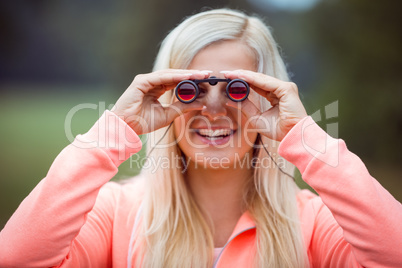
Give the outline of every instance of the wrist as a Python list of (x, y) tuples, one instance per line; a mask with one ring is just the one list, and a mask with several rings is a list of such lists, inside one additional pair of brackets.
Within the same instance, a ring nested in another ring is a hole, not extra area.
[(117, 167), (128, 158), (131, 154), (136, 153), (141, 149), (142, 145), (140, 138), (138, 136), (124, 120), (113, 112), (106, 110), (99, 119), (89, 131), (82, 135), (78, 135), (74, 145), (84, 149), (99, 148), (106, 152)]

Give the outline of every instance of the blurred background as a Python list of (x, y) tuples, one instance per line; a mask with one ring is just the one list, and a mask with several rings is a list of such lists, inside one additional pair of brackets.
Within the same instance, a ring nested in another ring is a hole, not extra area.
[[(187, 16), (209, 8), (227, 7), (239, 9), (263, 17), (272, 28), (294, 81), (298, 84), (302, 100), (309, 114), (314, 114), (317, 121), (324, 128), (334, 124), (338, 127), (332, 134), (345, 140), (349, 148), (363, 160), (372, 175), (400, 201), (402, 200), (401, 162), (402, 112), (402, 30), (401, 1), (391, 0), (376, 1), (356, 0), (202, 0), (195, 1), (181, 0), (86, 1), (70, 0), (45, 0), (27, 1), (0, 1), (0, 142), (1, 154), (0, 169), (2, 173), (0, 180), (0, 230), (21, 201), (46, 174), (54, 158), (71, 141), (71, 137), (87, 131), (97, 119), (103, 110), (115, 102), (131, 82), (136, 74), (150, 72), (161, 41), (167, 33)], [(122, 166), (114, 179), (118, 180), (138, 174), (137, 166), (127, 161)], [(71, 132), (66, 118), (71, 110), (78, 107), (88, 107), (84, 109), (77, 109), (71, 121)], [(325, 114), (325, 107), (335, 103), (337, 109), (329, 116)]]

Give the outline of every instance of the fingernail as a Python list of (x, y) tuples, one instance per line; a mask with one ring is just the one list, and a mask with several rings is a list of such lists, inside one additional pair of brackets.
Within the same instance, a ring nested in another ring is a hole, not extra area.
[(220, 71), (220, 73), (224, 74), (232, 72), (230, 71)]
[(181, 75), (185, 76), (190, 76), (194, 74), (191, 73), (186, 73)]

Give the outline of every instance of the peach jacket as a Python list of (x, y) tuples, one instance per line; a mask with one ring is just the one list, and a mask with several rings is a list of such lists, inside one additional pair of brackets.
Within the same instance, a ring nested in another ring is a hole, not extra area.
[[(109, 111), (105, 112), (86, 134), (80, 135), (56, 157), (47, 175), (24, 200), (0, 233), (0, 267), (127, 267), (130, 239), (143, 191), (141, 180), (124, 185), (108, 181), (118, 172), (118, 166), (141, 148), (141, 140), (125, 122)], [(310, 117), (306, 117), (291, 130), (280, 144), (278, 151), (280, 155), (295, 165), (300, 171), (304, 180), (317, 191), (319, 197), (307, 190), (302, 190), (297, 196), (299, 212), (305, 246), (311, 267), (402, 267), (402, 206), (370, 175), (362, 161), (347, 149), (343, 141), (329, 137)], [(215, 263), (213, 267), (250, 267), (255, 250), (256, 228), (251, 216), (246, 211), (239, 220), (230, 238)]]

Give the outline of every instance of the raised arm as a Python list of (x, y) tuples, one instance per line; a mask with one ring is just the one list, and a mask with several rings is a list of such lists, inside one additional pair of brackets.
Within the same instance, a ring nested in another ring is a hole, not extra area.
[[(106, 111), (94, 126), (85, 135), (78, 135), (74, 142), (63, 150), (56, 158), (47, 175), (21, 204), (0, 234), (0, 267), (49, 267), (63, 265), (71, 267), (99, 267), (109, 262), (110, 234), (109, 230), (113, 220), (107, 209), (112, 206), (113, 198), (103, 198), (98, 201), (107, 203), (99, 205), (106, 210), (98, 215), (87, 220), (87, 216), (94, 206), (101, 187), (117, 173), (118, 166), (132, 154), (140, 151), (141, 143), (137, 135), (144, 134), (168, 125), (177, 117), (187, 111), (202, 109), (202, 104), (195, 102), (189, 105), (177, 101), (169, 106), (162, 106), (157, 99), (165, 92), (174, 88), (183, 79), (202, 79), (208, 76), (209, 72), (192, 70), (176, 70), (170, 69), (136, 76), (132, 83), (117, 101), (112, 112)], [(84, 226), (85, 234), (82, 241), (75, 239)]]
[[(402, 259), (400, 252), (400, 246), (402, 239), (402, 231), (399, 227), (402, 220), (402, 207), (368, 172), (361, 160), (347, 149), (343, 141), (332, 138), (308, 117), (298, 94), (298, 89), (296, 85), (267, 75), (246, 70), (224, 71), (226, 78), (235, 79), (240, 78), (248, 82), (253, 90), (271, 103), (272, 107), (267, 110), (261, 110), (257, 102), (253, 103), (250, 98), (244, 101), (239, 109), (251, 120), (251, 125), (258, 129), (260, 134), (281, 142), (277, 152), (301, 171), (303, 179), (319, 193), (322, 201), (318, 198), (308, 204), (309, 216), (315, 219), (313, 229), (310, 233), (312, 240), (310, 244), (310, 258), (317, 267), (348, 267), (353, 266), (380, 267), (401, 267)], [(238, 107), (228, 102), (229, 106)]]
[[(354, 154), (348, 151), (344, 141), (332, 138), (319, 127), (310, 117), (306, 117), (293, 128), (282, 141), (279, 148), (279, 152), (283, 157), (297, 166), (306, 182), (317, 191), (326, 207), (314, 202), (309, 206), (315, 211), (316, 219), (312, 239), (310, 246), (314, 249), (312, 258), (318, 267), (338, 267), (342, 265), (346, 267), (354, 267), (358, 263), (365, 267), (400, 267), (402, 263), (401, 247), (402, 233), (400, 226), (402, 219), (402, 205), (370, 175), (362, 161)], [(333, 222), (332, 214), (340, 228)]]
[[(131, 128), (113, 113), (106, 111), (96, 123), (86, 134), (77, 136), (73, 143), (66, 147), (55, 159), (47, 175), (25, 199), (0, 233), (0, 267), (50, 267), (62, 265), (77, 268), (80, 261), (91, 260), (93, 267), (107, 263), (110, 234), (109, 230), (111, 217), (107, 215), (98, 221), (86, 223), (93, 226), (90, 231), (91, 247), (86, 247), (79, 241), (73, 241), (87, 220), (87, 216), (93, 207), (101, 187), (117, 173), (117, 167), (133, 153), (139, 152), (141, 145), (141, 141)], [(79, 252), (80, 257), (75, 256)], [(103, 206), (107, 209), (107, 204)]]

